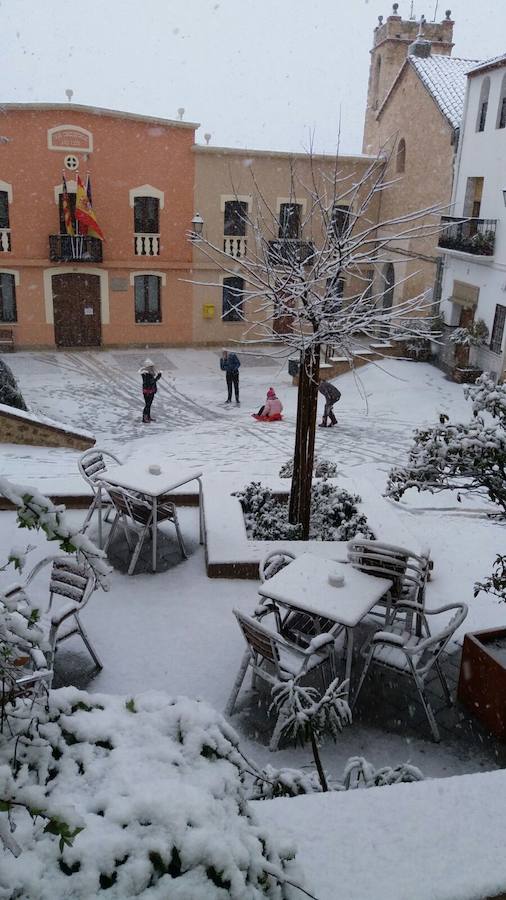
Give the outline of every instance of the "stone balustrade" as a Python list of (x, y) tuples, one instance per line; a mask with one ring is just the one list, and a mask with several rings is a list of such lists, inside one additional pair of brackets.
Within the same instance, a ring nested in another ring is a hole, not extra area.
[(136, 233), (134, 236), (135, 255), (144, 256), (158, 256), (160, 251), (160, 234), (152, 234)]
[(11, 246), (10, 229), (6, 228), (0, 228), (0, 252), (10, 252)]
[(223, 241), (223, 249), (226, 254), (237, 259), (246, 257), (247, 247), (246, 237), (242, 236), (224, 236)]

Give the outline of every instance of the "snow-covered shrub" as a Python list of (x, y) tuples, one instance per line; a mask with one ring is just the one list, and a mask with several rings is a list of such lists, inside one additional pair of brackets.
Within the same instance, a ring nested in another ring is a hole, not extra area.
[[(360, 533), (365, 537), (374, 539), (374, 535), (367, 522), (366, 516), (358, 511), (357, 504), (361, 501), (360, 497), (324, 480), (313, 484), (310, 533), (309, 538), (315, 540), (348, 540)], [(259, 482), (253, 482), (241, 491), (235, 493), (242, 505), (248, 538), (256, 540), (301, 540), (301, 528), (288, 522), (288, 505)]]
[(483, 346), (488, 342), (489, 336), (489, 330), (486, 324), (481, 318), (472, 323), (470, 327), (458, 327), (453, 331), (449, 337), (449, 341), (454, 344), (460, 346)]
[[(491, 501), (501, 507), (502, 514), (506, 516), (506, 384), (496, 385), (491, 376), (485, 373), (479, 377), (474, 385), (467, 386), (464, 390), (465, 396), (473, 401), (473, 419), (468, 423), (452, 423), (440, 420), (440, 424), (416, 430), (406, 466), (392, 469), (389, 475), (385, 495), (398, 501), (408, 489), (414, 488), (418, 491), (465, 490), (486, 493)], [(487, 422), (483, 414), (490, 416), (492, 421)]]
[(491, 575), (482, 582), (477, 582), (474, 587), (474, 596), (476, 597), (480, 591), (486, 592), (498, 597), (501, 601), (506, 602), (506, 555), (502, 555), (498, 554), (494, 562)]
[[(435, 335), (432, 317), (417, 317), (404, 320), (394, 329), (393, 338), (404, 343), (406, 355), (417, 361), (424, 361), (430, 358), (431, 354), (430, 341)], [(408, 328), (410, 333), (408, 337), (406, 335), (406, 328)]]
[(25, 402), (20, 391), (16, 380), (9, 366), (0, 358), (0, 404), (2, 404), (23, 410), (27, 409)]
[[(319, 459), (315, 456), (313, 475), (318, 478), (332, 478), (337, 476), (338, 472), (337, 466), (334, 462), (324, 459)], [(290, 459), (282, 465), (279, 473), (279, 477), (288, 479), (293, 477), (293, 459)]]
[(408, 763), (400, 764), (394, 767), (386, 766), (377, 769), (363, 757), (351, 757), (346, 764), (343, 775), (342, 783), (338, 789), (348, 790), (355, 788), (366, 788), (424, 780), (423, 774), (419, 768)]
[(50, 693), (48, 721), (39, 726), (41, 742), (19, 745), (17, 783), (31, 795), (32, 806), (49, 801), (55, 809), (61, 810), (73, 831), (77, 830), (72, 845), (60, 845), (60, 838), (42, 825), (34, 830), (30, 817), (22, 810), (12, 810), (17, 840), (27, 847), (19, 858), (0, 851), (0, 897), (46, 900), (109, 898), (153, 897), (162, 900), (208, 900), (300, 897), (300, 892), (290, 885), (296, 876), (293, 850), (256, 823), (241, 781), (246, 764), (238, 749), (238, 737), (222, 717), (204, 703), (185, 698), (171, 699), (158, 691), (128, 699), (106, 695), (92, 695), (70, 687)]

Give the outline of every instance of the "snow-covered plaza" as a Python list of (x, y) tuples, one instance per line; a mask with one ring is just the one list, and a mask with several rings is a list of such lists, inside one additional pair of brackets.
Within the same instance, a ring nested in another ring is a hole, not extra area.
[[(8, 360), (31, 412), (94, 433), (97, 446), (141, 466), (166, 462), (204, 469), (204, 478), (218, 479), (230, 493), (255, 479), (280, 489), (279, 468), (293, 453), (296, 393), (283, 361), (241, 353), (241, 404), (225, 406), (226, 392), (217, 350), (150, 350), (150, 354), (163, 374), (153, 406), (154, 422), (143, 425), (138, 370), (146, 354), (140, 351), (16, 353)], [(486, 515), (492, 510), (484, 497), (409, 492), (398, 504), (382, 496), (390, 468), (405, 461), (414, 428), (437, 421), (440, 414), (449, 414), (453, 420), (469, 420), (469, 406), (462, 389), (429, 364), (386, 359), (337, 379), (342, 398), (336, 408), (338, 427), (317, 432), (316, 455), (337, 463), (339, 484), (361, 495), (364, 508), (380, 539), (418, 548), (429, 546), (435, 567), (425, 595), (428, 609), (461, 600), (469, 604), (469, 614), (456, 638), (460, 646), (465, 632), (505, 624), (504, 607), (483, 592), (473, 599), (473, 584), (489, 574), (495, 557), (504, 547), (504, 525)], [(109, 592), (96, 591), (83, 614), (83, 621), (105, 667), (96, 675), (81, 642), (71, 638), (57, 654), (56, 686), (72, 684), (97, 693), (133, 696), (152, 690), (204, 699), (222, 713), (245, 647), (232, 609), (253, 613), (258, 599), (258, 581), (206, 577), (205, 550), (199, 543), (198, 507), (185, 505), (179, 510), (183, 535), (190, 556), (186, 561), (169, 551), (166, 569), (155, 574), (145, 571), (131, 577), (114, 567)], [(439, 708), (442, 743), (433, 743), (427, 722), (413, 700), (388, 684), (378, 690), (380, 716), (367, 701), (335, 743), (327, 739), (321, 754), (327, 770), (338, 779), (349, 757), (363, 756), (378, 766), (410, 762), (431, 779), (486, 771), (504, 766), (504, 750), (467, 716)], [(46, 495), (80, 495), (85, 487), (77, 467), (79, 451), (12, 445), (0, 446), (2, 475), (12, 482), (36, 486)], [(289, 766), (305, 770), (313, 765), (310, 749), (283, 742), (277, 753), (268, 752), (271, 723), (251, 694), (244, 693), (232, 723), (247, 754), (262, 765)], [(272, 384), (284, 404), (284, 421), (266, 424), (251, 419)], [(15, 512), (0, 512), (0, 542), (4, 557), (14, 543), (23, 544), (25, 535), (15, 531)], [(321, 900), (332, 900), (332, 892), (317, 853), (307, 882)], [(29, 533), (30, 563), (54, 551), (39, 533)], [(312, 798), (304, 798), (308, 822), (319, 818)], [(76, 527), (85, 517), (85, 509), (71, 509), (68, 518)], [(346, 796), (346, 815), (354, 822), (353, 796)], [(259, 814), (279, 826), (275, 807)], [(304, 863), (311, 867), (312, 846), (304, 844)], [(452, 645), (453, 664), (458, 677), (459, 646)], [(412, 889), (411, 898), (437, 896)], [(0, 574), (0, 586), (13, 578), (10, 572)], [(320, 893), (310, 882), (317, 876)], [(361, 896), (351, 892), (341, 895), (348, 898)], [(389, 897), (409, 896), (391, 892)]]

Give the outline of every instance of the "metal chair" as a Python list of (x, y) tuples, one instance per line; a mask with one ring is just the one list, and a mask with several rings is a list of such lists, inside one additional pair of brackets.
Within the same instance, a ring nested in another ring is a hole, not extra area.
[[(36, 624), (46, 632), (48, 647), (46, 655), (48, 668), (52, 668), (55, 653), (59, 643), (76, 634), (81, 637), (97, 668), (102, 669), (102, 664), (80, 620), (80, 614), (97, 586), (95, 574), (88, 564), (79, 562), (71, 556), (56, 556), (44, 558), (34, 567), (24, 581), (12, 585), (3, 591), (5, 597), (30, 602), (26, 590), (33, 579), (47, 564), (52, 564), (49, 583), (49, 603), (45, 614)], [(55, 595), (67, 601), (57, 612), (51, 612)]]
[[(116, 512), (104, 549), (106, 553), (118, 526), (121, 522), (129, 549), (133, 551), (128, 570), (129, 575), (133, 574), (145, 539), (154, 526), (154, 505), (141, 497), (123, 488), (106, 484), (107, 493)], [(180, 550), (183, 558), (188, 557), (180, 530), (175, 503), (167, 500), (163, 500), (157, 503), (156, 516), (156, 525), (167, 520), (174, 524)], [(141, 526), (136, 545), (132, 548), (128, 527), (128, 523)]]
[[(257, 676), (273, 688), (280, 682), (297, 678), (319, 669), (327, 663), (330, 667), (334, 677), (334, 637), (321, 635), (317, 651), (310, 646), (304, 649), (288, 641), (278, 632), (270, 629), (260, 621), (234, 609), (233, 611), (243, 634), (247, 647), (225, 709), (225, 715), (231, 716), (248, 668), (252, 668), (253, 684)], [(269, 746), (270, 750), (276, 750), (283, 728), (285, 717), (282, 709), (278, 716)], [(263, 615), (271, 612), (271, 608), (266, 608)]]
[(259, 565), (259, 579), (263, 583), (274, 575), (296, 558), (295, 554), (289, 550), (281, 548), (280, 550), (274, 550), (268, 553), (261, 561)]
[[(411, 677), (415, 683), (419, 695), (435, 741), (439, 742), (440, 736), (434, 714), (425, 691), (425, 682), (432, 669), (435, 669), (443, 688), (448, 705), (452, 705), (450, 691), (440, 665), (440, 658), (452, 636), (467, 616), (468, 608), (464, 603), (450, 604), (436, 609), (426, 610), (413, 603), (404, 603), (399, 606), (416, 613), (422, 621), (424, 634), (418, 635), (409, 630), (400, 634), (395, 631), (395, 622), (388, 628), (375, 634), (372, 638), (366, 657), (366, 662), (352, 704), (352, 709), (356, 705), (369, 668), (373, 663), (402, 675)], [(444, 629), (431, 636), (427, 617), (443, 613), (454, 610), (454, 614)]]
[[(79, 471), (86, 482), (90, 485), (94, 496), (84, 521), (82, 530), (85, 531), (98, 505), (99, 497), (98, 487), (95, 478), (98, 475), (104, 475), (107, 471), (106, 459), (111, 459), (115, 464), (120, 464), (120, 460), (112, 453), (97, 448), (93, 448), (84, 452), (78, 461)], [(101, 504), (106, 510), (105, 521), (108, 521), (109, 514), (112, 510), (112, 505), (107, 495), (102, 492), (101, 499)]]
[[(425, 604), (425, 590), (431, 567), (430, 556), (417, 554), (405, 548), (376, 541), (361, 539), (352, 539), (348, 544), (348, 561), (357, 569), (374, 576), (392, 578), (393, 586), (377, 604), (386, 609), (380, 616), (387, 626), (398, 613), (399, 604), (405, 602), (414, 603), (423, 608)], [(417, 629), (420, 633), (420, 622)]]

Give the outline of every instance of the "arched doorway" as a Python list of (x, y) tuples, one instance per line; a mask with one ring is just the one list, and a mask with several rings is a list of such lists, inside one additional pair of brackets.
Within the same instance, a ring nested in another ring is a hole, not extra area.
[(54, 319), (55, 342), (57, 346), (71, 347), (101, 346), (101, 325), (100, 282), (99, 276), (85, 273), (66, 273), (52, 276), (52, 287)]

